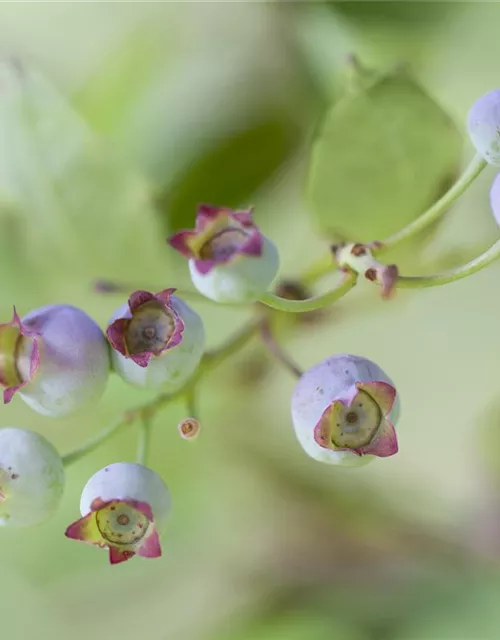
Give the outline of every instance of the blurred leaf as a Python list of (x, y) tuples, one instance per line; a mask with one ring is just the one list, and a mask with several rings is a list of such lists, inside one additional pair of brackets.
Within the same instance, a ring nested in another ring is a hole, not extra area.
[(160, 199), (162, 208), (165, 212), (171, 228), (175, 229), (192, 224), (197, 204), (204, 202), (235, 207), (239, 205), (246, 206), (250, 204), (249, 200), (256, 190), (270, 179), (298, 145), (301, 138), (301, 128), (286, 113), (276, 112), (268, 112), (260, 120), (255, 119), (233, 135), (221, 139), (206, 153), (193, 162), (177, 179)]
[(285, 613), (280, 616), (276, 615), (268, 620), (251, 624), (246, 631), (223, 636), (223, 640), (330, 640), (337, 638), (344, 640), (361, 640), (361, 635), (344, 623), (333, 618), (328, 618), (321, 614), (294, 610), (293, 612)]
[(497, 640), (499, 636), (500, 620), (500, 611), (498, 607), (498, 601), (500, 597), (500, 585), (497, 579), (486, 576), (481, 579), (465, 580), (448, 589), (441, 593), (435, 593), (433, 601), (422, 616), (408, 622), (400, 631), (393, 636), (394, 640)]
[(169, 58), (163, 54), (161, 48), (165, 38), (160, 39), (161, 33), (151, 28), (136, 30), (121, 42), (119, 47), (111, 52), (101, 63), (98, 69), (79, 90), (72, 100), (77, 108), (97, 130), (109, 133), (122, 126), (127, 114), (142, 93), (146, 90), (156, 72), (165, 68)]
[(420, 215), (443, 191), (456, 171), (460, 159), (461, 137), (453, 122), (404, 69), (398, 69), (382, 76), (368, 88), (338, 102), (329, 112), (320, 130), (312, 151), (308, 187), (308, 197), (313, 212), (321, 228), (330, 233), (349, 240), (364, 241), (382, 239), (406, 225)]
[(419, 28), (429, 29), (435, 26), (435, 21), (446, 20), (450, 12), (458, 10), (461, 3), (447, 3), (415, 2), (410, 0), (397, 2), (328, 2), (328, 6), (353, 21), (362, 22), (382, 23), (384, 24), (391, 23), (400, 28), (405, 26), (412, 30)]
[(153, 268), (158, 265), (163, 247), (161, 236), (155, 226), (155, 218), (151, 204), (149, 187), (143, 179), (125, 166), (88, 127), (80, 116), (40, 73), (15, 60), (4, 60), (0, 65), (0, 134), (2, 141), (0, 152), (0, 228), (11, 227), (21, 244), (16, 249), (17, 261), (38, 268), (46, 266), (60, 270), (63, 263), (67, 275), (77, 266), (84, 266), (90, 275), (106, 269), (106, 275), (124, 274), (124, 270), (138, 275), (130, 255), (142, 255), (141, 266)]

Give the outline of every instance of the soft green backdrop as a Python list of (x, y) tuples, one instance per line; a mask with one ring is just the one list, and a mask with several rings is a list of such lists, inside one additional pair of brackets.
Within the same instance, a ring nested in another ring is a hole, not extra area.
[[(105, 553), (63, 538), (64, 527), (78, 516), (79, 492), (90, 475), (107, 463), (135, 457), (135, 430), (129, 429), (68, 471), (63, 507), (49, 523), (34, 529), (0, 531), (0, 629), (10, 640), (84, 638), (178, 640), (495, 640), (500, 637), (500, 479), (500, 410), (499, 264), (468, 279), (436, 290), (401, 292), (389, 303), (380, 300), (374, 287), (365, 282), (316, 323), (289, 327), (281, 338), (303, 368), (337, 351), (362, 354), (378, 362), (397, 383), (404, 408), (399, 426), (400, 454), (358, 470), (333, 469), (308, 459), (295, 441), (288, 411), (294, 381), (255, 345), (233, 359), (202, 385), (202, 433), (196, 442), (181, 441), (175, 429), (185, 410), (173, 405), (157, 420), (150, 463), (171, 487), (174, 505), (161, 559), (108, 566)], [(154, 289), (189, 285), (185, 263), (169, 252), (164, 241), (169, 229), (191, 224), (199, 200), (232, 206), (255, 204), (257, 221), (281, 249), (283, 276), (297, 275), (327, 249), (331, 234), (322, 231), (304, 196), (311, 137), (329, 104), (343, 95), (348, 54), (357, 53), (365, 64), (382, 70), (405, 61), (411, 72), (463, 132), (467, 110), (477, 96), (500, 85), (500, 5), (493, 3), (197, 3), (13, 3), (0, 4), (0, 45), (7, 59), (0, 66), (0, 312), (7, 321), (14, 302), (21, 313), (46, 303), (67, 302), (83, 307), (102, 324), (121, 300), (93, 295), (90, 282), (97, 277), (117, 278)], [(488, 189), (495, 172), (488, 168), (432, 235), (399, 251), (402, 273), (424, 273), (464, 262), (494, 241), (499, 233), (488, 208)], [(114, 420), (127, 408), (151, 396), (112, 379), (102, 403), (72, 418), (53, 420), (33, 414), (18, 398), (1, 410), (1, 424), (40, 430), (65, 453)], [(215, 346), (244, 321), (247, 312), (196, 303), (206, 322), (210, 346)], [(428, 141), (421, 162), (445, 157), (440, 136)], [(374, 179), (360, 170), (351, 178), (354, 202)], [(376, 203), (358, 214), (377, 229)], [(465, 136), (462, 145), (462, 166), (473, 153)], [(398, 223), (384, 218), (383, 229)]]

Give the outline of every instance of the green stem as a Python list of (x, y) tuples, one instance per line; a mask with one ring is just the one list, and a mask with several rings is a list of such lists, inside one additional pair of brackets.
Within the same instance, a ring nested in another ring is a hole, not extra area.
[(70, 465), (77, 461), (100, 446), (103, 443), (114, 435), (120, 430), (131, 423), (130, 418), (124, 417), (118, 422), (102, 431), (82, 446), (67, 454), (62, 457), (63, 464), (65, 467)]
[(467, 277), (484, 268), (500, 257), (500, 240), (497, 240), (489, 249), (476, 258), (475, 258), (465, 265), (436, 274), (428, 276), (399, 276), (395, 286), (398, 288), (418, 288), (438, 286), (452, 282)]
[(195, 419), (199, 421), (199, 414), (197, 404), (196, 392), (196, 388), (192, 387), (185, 395), (185, 401), (187, 413), (187, 416)]
[(276, 310), (293, 313), (299, 313), (312, 311), (327, 307), (342, 297), (347, 293), (355, 286), (357, 278), (357, 274), (353, 273), (345, 273), (343, 282), (333, 290), (321, 295), (316, 296), (305, 300), (290, 300), (279, 297), (270, 292), (265, 293), (260, 300), (261, 303)]
[(150, 444), (151, 430), (152, 421), (150, 416), (143, 416), (139, 431), (138, 437), (137, 452), (137, 463), (146, 466), (149, 452), (150, 448)]
[(477, 153), (473, 158), (464, 172), (453, 186), (423, 214), (414, 221), (398, 232), (394, 234), (382, 242), (382, 246), (373, 253), (380, 254), (393, 247), (400, 242), (409, 238), (415, 235), (439, 219), (456, 199), (467, 189), (487, 165), (487, 162)]
[[(122, 295), (129, 295), (134, 291), (144, 289), (153, 291), (157, 291), (161, 290), (161, 287), (153, 286), (146, 287), (131, 283), (126, 283), (104, 279), (98, 279), (93, 282), (93, 288), (96, 293), (107, 295), (113, 295), (117, 294)], [(178, 297), (183, 298), (192, 299), (198, 302), (203, 302), (209, 304), (220, 306), (221, 305), (194, 290), (182, 289), (176, 288), (175, 295)]]
[(262, 320), (260, 333), (262, 341), (271, 355), (296, 377), (299, 378), (303, 375), (302, 371), (288, 355), (274, 337), (271, 326), (271, 322), (269, 318), (265, 318)]
[[(440, 218), (450, 206), (470, 185), (488, 164), (477, 153), (472, 159), (465, 171), (457, 181), (445, 194), (417, 219), (404, 228), (382, 242), (380, 247), (373, 250), (374, 255), (380, 255), (400, 242), (406, 240), (420, 232)], [(301, 281), (306, 285), (310, 285), (316, 282), (333, 270), (335, 266), (331, 259), (331, 255), (326, 254), (306, 271)]]
[[(94, 450), (124, 427), (131, 424), (134, 420), (140, 417), (144, 420), (144, 415), (149, 422), (161, 408), (183, 396), (192, 393), (197, 383), (212, 369), (219, 365), (236, 352), (258, 333), (261, 319), (250, 322), (239, 332), (218, 349), (205, 355), (195, 375), (182, 389), (170, 394), (161, 394), (151, 402), (131, 410), (117, 423), (99, 433), (82, 446), (62, 457), (65, 468)], [(149, 442), (149, 428), (147, 434), (143, 423), (139, 445), (138, 459), (146, 459)]]

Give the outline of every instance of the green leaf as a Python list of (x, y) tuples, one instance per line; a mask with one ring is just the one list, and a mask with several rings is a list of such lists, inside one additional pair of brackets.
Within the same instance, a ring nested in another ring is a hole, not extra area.
[(328, 618), (320, 612), (308, 612), (295, 610), (291, 612), (284, 612), (280, 615), (276, 615), (264, 621), (254, 622), (245, 631), (224, 636), (224, 640), (321, 640), (339, 638), (343, 640), (361, 640), (361, 634), (354, 628), (342, 621), (338, 620), (333, 616)]
[[(165, 251), (163, 239), (156, 226), (150, 188), (144, 179), (122, 163), (41, 73), (17, 61), (8, 60), (0, 63), (0, 135), (2, 142), (0, 149), (0, 232), (11, 229), (6, 238), (17, 238), (19, 245), (16, 250), (17, 261), (33, 268), (53, 268), (62, 276), (80, 268), (88, 275), (114, 276), (141, 278), (140, 268), (145, 273), (162, 263)], [(7, 250), (5, 236), (0, 233), (0, 249)]]
[(362, 25), (371, 24), (395, 25), (399, 29), (406, 27), (413, 32), (417, 29), (423, 29), (428, 30), (436, 28), (436, 24), (446, 20), (451, 12), (462, 11), (461, 3), (401, 2), (344, 2), (327, 3), (327, 6), (351, 20)]
[(398, 69), (378, 78), (371, 86), (338, 102), (328, 113), (313, 146), (309, 171), (307, 195), (313, 213), (321, 229), (333, 236), (360, 242), (380, 240), (400, 229), (420, 215), (443, 191), (457, 171), (461, 153), (462, 139), (454, 123), (404, 69)]
[(146, 92), (152, 80), (171, 60), (162, 50), (165, 46), (163, 34), (155, 29), (141, 27), (135, 30), (120, 42), (118, 47), (114, 49), (104, 58), (99, 67), (73, 97), (73, 102), (77, 108), (88, 120), (96, 130), (111, 133), (123, 127), (128, 115), (144, 92)]
[(192, 224), (197, 204), (204, 202), (235, 207), (239, 205), (246, 206), (252, 204), (249, 200), (256, 190), (272, 178), (275, 173), (297, 146), (301, 138), (301, 127), (288, 115), (278, 110), (263, 111), (235, 133), (221, 138), (202, 155), (198, 157), (181, 173), (160, 198), (160, 206), (165, 212), (170, 228), (175, 229)]

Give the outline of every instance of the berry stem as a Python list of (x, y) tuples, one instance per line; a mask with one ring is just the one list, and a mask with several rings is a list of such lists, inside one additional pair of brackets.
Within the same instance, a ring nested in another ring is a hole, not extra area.
[(438, 286), (452, 282), (469, 276), (484, 268), (500, 257), (500, 240), (497, 240), (493, 245), (479, 256), (462, 266), (436, 274), (427, 276), (398, 276), (395, 286), (398, 288), (418, 288)]
[(191, 387), (188, 391), (185, 396), (185, 401), (187, 413), (188, 416), (195, 419), (199, 421), (199, 416), (197, 399), (196, 394), (196, 387)]
[[(103, 430), (80, 447), (62, 457), (64, 466), (67, 467), (93, 451), (123, 428), (138, 419), (151, 421), (156, 413), (170, 403), (182, 397), (189, 397), (189, 394), (193, 394), (198, 383), (207, 373), (238, 351), (258, 333), (260, 325), (260, 319), (253, 319), (218, 349), (205, 354), (196, 373), (186, 385), (174, 393), (160, 395), (150, 402), (136, 408), (127, 411), (123, 417), (115, 424)], [(142, 433), (138, 455), (138, 459), (144, 455), (143, 451), (147, 451), (149, 434), (146, 436)]]
[(105, 429), (85, 443), (85, 444), (62, 457), (64, 468), (74, 463), (93, 451), (123, 428), (131, 423), (132, 419), (131, 415), (128, 412), (123, 418), (111, 426)]
[[(98, 279), (93, 282), (93, 290), (97, 293), (105, 295), (125, 294), (128, 295), (133, 291), (140, 290), (157, 291), (161, 290), (161, 287), (146, 287), (131, 283), (127, 283), (104, 279)], [(220, 306), (219, 304), (202, 295), (196, 291), (192, 290), (176, 288), (175, 294), (177, 297), (184, 298), (215, 305)]]
[(271, 322), (269, 318), (264, 318), (261, 323), (260, 334), (262, 341), (272, 356), (277, 360), (289, 371), (296, 377), (299, 378), (302, 376), (303, 372), (284, 351), (281, 346), (276, 340), (271, 329)]
[(150, 447), (150, 443), (152, 422), (151, 416), (146, 412), (142, 417), (142, 421), (139, 430), (137, 448), (137, 463), (145, 466), (147, 463)]
[(380, 247), (373, 252), (381, 255), (385, 251), (392, 248), (397, 244), (417, 234), (436, 221), (445, 213), (452, 203), (462, 195), (488, 164), (479, 154), (476, 154), (460, 177), (445, 194), (434, 203), (430, 208), (414, 221), (382, 242)]
[[(373, 255), (380, 255), (397, 244), (415, 235), (439, 219), (451, 205), (473, 182), (488, 164), (479, 154), (476, 154), (460, 177), (448, 191), (418, 218), (407, 226), (380, 243), (378, 247), (373, 248)], [(310, 285), (316, 282), (333, 270), (335, 266), (332, 262), (330, 255), (326, 254), (308, 269), (301, 280), (306, 285)]]
[(341, 298), (355, 286), (357, 279), (357, 274), (349, 271), (344, 273), (343, 281), (334, 289), (324, 294), (320, 295), (304, 300), (291, 300), (279, 297), (271, 292), (265, 293), (260, 300), (261, 303), (276, 310), (293, 313), (300, 313), (312, 311), (324, 308)]

